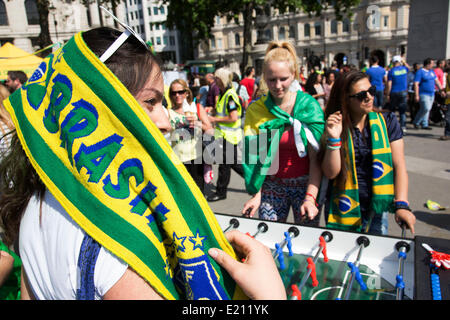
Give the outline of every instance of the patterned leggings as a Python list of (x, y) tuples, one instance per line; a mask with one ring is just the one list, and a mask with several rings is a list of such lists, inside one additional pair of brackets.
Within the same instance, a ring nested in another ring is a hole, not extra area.
[(263, 183), (261, 191), (261, 203), (258, 214), (260, 219), (275, 221), (286, 222), (291, 206), (292, 208), (295, 224), (306, 224), (310, 221), (301, 216), (300, 208), (305, 197), (309, 176), (305, 175), (297, 178), (279, 178), (272, 176), (268, 176)]

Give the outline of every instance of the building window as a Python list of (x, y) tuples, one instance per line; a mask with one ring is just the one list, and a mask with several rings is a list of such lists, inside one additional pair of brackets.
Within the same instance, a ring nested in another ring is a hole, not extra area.
[(348, 19), (347, 18), (343, 20), (343, 32), (350, 32), (350, 23)]
[(156, 43), (157, 45), (161, 45), (161, 37), (156, 37)]
[(28, 24), (31, 25), (35, 25), (39, 24), (39, 16), (36, 4), (36, 0), (26, 0), (25, 3), (25, 7), (27, 18)]
[(151, 12), (151, 8), (150, 7), (146, 8), (148, 9), (148, 15), (151, 16), (152, 15)]
[(310, 26), (308, 23), (304, 25), (304, 37), (310, 37)]
[(221, 24), (220, 17), (221, 16), (216, 16), (216, 25), (220, 25)]
[(175, 46), (175, 37), (174, 36), (170, 36), (169, 38), (169, 42), (171, 46)]
[(161, 6), (160, 9), (160, 14), (163, 15), (165, 14), (165, 10), (164, 6)]
[(3, 0), (0, 0), (0, 25), (9, 25), (7, 14), (6, 8), (5, 4)]
[(291, 38), (295, 38), (295, 30), (294, 26), (290, 26), (289, 28), (289, 32), (288, 37)]
[(337, 22), (336, 20), (332, 20), (331, 23), (330, 30), (331, 34), (337, 34)]
[(384, 28), (388, 28), (389, 24), (389, 16), (383, 16), (383, 26)]
[(281, 40), (285, 40), (285, 29), (284, 27), (280, 27), (278, 35), (278, 39)]
[(215, 37), (213, 35), (210, 40), (211, 48), (213, 49), (217, 48), (216, 47)]
[(322, 26), (320, 22), (316, 22), (314, 25), (315, 32), (315, 36), (320, 36), (322, 33)]
[(163, 38), (163, 43), (164, 45), (168, 45), (168, 38), (169, 37), (165, 36)]
[(153, 13), (154, 15), (158, 15), (158, 7), (153, 7)]
[(217, 41), (217, 47), (218, 49), (222, 49), (223, 47), (222, 38), (218, 38)]
[(235, 36), (235, 46), (240, 46), (240, 37), (239, 33), (236, 33)]

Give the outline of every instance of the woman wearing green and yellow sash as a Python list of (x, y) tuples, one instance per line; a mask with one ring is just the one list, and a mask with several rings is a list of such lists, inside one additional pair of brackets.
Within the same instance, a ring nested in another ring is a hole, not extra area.
[(262, 81), (267, 85), (268, 93), (252, 103), (247, 110), (244, 128), (245, 137), (244, 141), (243, 164), (246, 189), (253, 197), (244, 205), (243, 213), (253, 216), (258, 211), (259, 217), (266, 220), (285, 221), (292, 207), (295, 223), (318, 224), (318, 211), (317, 198), (321, 181), (321, 173), (320, 166), (316, 159), (316, 155), (325, 124), (323, 112), (318, 102), (310, 95), (294, 88), (294, 84), (298, 77), (298, 70), (297, 58), (294, 47), (288, 42), (271, 42), (268, 46), (264, 60)]
[(373, 111), (373, 100), (375, 92), (366, 74), (358, 71), (352, 71), (339, 77), (333, 86), (325, 112), (327, 120), (325, 132), (322, 138), (322, 151), (318, 154), (322, 162), (322, 169), (325, 176), (330, 179), (325, 208), (327, 227), (360, 232), (367, 232), (377, 234), (388, 234), (388, 212), (395, 213), (395, 218), (398, 223), (405, 223), (410, 230), (414, 232), (415, 217), (409, 208), (408, 197), (408, 179), (404, 157), (404, 149), (403, 134), (395, 114), (388, 112), (381, 113)]
[[(9, 152), (0, 164), (1, 191), (0, 208), (0, 223), (5, 232), (5, 244), (9, 246), (17, 241), (22, 265), (21, 298), (26, 299), (234, 299), (249, 297), (255, 299), (284, 299), (287, 295), (269, 250), (260, 243), (238, 232), (225, 236), (201, 192), (162, 134), (171, 128), (162, 104), (164, 89), (160, 64), (142, 40), (126, 27), (124, 33), (110, 28), (100, 28), (78, 33), (63, 46), (45, 59), (25, 85), (10, 96), (5, 105), (13, 120), (16, 129)], [(270, 272), (269, 284), (260, 284), (261, 274)], [(245, 263), (237, 262), (237, 251), (247, 257)]]

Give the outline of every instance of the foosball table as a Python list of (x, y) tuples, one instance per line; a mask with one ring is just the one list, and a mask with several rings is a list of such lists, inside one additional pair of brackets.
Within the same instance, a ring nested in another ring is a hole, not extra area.
[(295, 300), (411, 300), (415, 299), (432, 300), (450, 299), (450, 274), (444, 270), (450, 268), (450, 256), (443, 253), (450, 251), (450, 240), (424, 237), (406, 238), (403, 233), (402, 237), (382, 236), (315, 227), (305, 226), (216, 213), (216, 218), (224, 232), (236, 229), (253, 237), (271, 249), (287, 292), (288, 299)]

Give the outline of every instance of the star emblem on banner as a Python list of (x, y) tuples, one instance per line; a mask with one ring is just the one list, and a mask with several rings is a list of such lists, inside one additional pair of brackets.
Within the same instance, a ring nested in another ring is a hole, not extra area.
[(197, 229), (196, 234), (197, 235), (189, 237), (189, 241), (193, 243), (193, 250), (197, 249), (195, 248), (201, 248), (199, 249), (203, 250), (203, 241), (207, 238), (206, 236), (202, 236), (200, 235), (198, 230)]
[(177, 252), (180, 251), (184, 252), (185, 250), (184, 241), (185, 241), (187, 237), (178, 237), (174, 231), (173, 235), (173, 239), (175, 248), (176, 248)]

